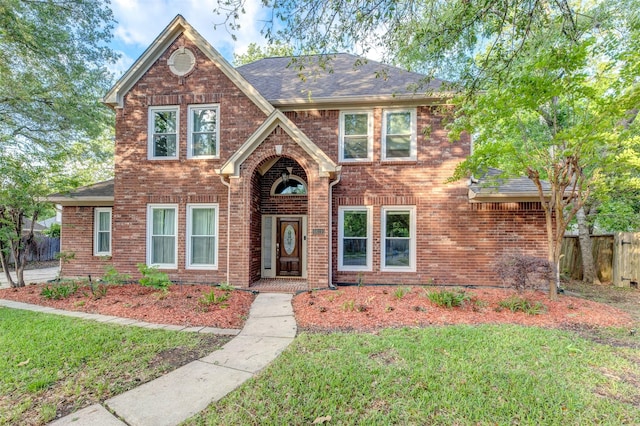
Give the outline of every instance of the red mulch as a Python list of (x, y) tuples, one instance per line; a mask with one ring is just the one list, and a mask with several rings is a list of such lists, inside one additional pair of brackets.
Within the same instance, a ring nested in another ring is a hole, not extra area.
[[(430, 301), (426, 295), (427, 291), (439, 291), (439, 288), (414, 287), (400, 299), (395, 294), (398, 287), (340, 287), (338, 291), (326, 290), (302, 293), (295, 298), (293, 303), (298, 327), (307, 330), (358, 330), (369, 331), (386, 327), (462, 324), (507, 323), (548, 327), (561, 327), (574, 324), (593, 326), (628, 326), (633, 323), (632, 318), (626, 313), (611, 306), (575, 297), (560, 295), (558, 301), (551, 301), (545, 292), (526, 292), (522, 296), (533, 302), (539, 301), (546, 306), (546, 311), (538, 315), (532, 315), (499, 308), (499, 302), (511, 296), (518, 295), (515, 291), (507, 289), (486, 288), (480, 289), (465, 289), (464, 292), (472, 298), (461, 307), (449, 308), (439, 307)], [(447, 287), (446, 291), (459, 291)]]
[[(573, 325), (626, 327), (634, 323), (630, 315), (614, 307), (580, 298), (560, 295), (558, 301), (551, 301), (544, 292), (527, 292), (523, 296), (533, 302), (540, 301), (547, 309), (537, 316), (520, 312), (514, 313), (498, 306), (499, 302), (518, 293), (508, 289), (484, 288), (463, 290), (472, 298), (461, 307), (446, 309), (433, 304), (426, 296), (426, 292), (441, 290), (433, 287), (412, 287), (409, 292), (400, 298), (396, 297), (397, 286), (367, 286), (355, 287), (341, 287), (337, 290), (321, 290), (299, 294), (292, 300), (298, 328), (305, 330), (355, 330), (370, 331), (387, 327), (461, 324), (506, 323), (550, 327), (561, 327)], [(103, 314), (136, 319), (153, 323), (228, 328), (241, 328), (247, 316), (254, 297), (251, 293), (243, 291), (233, 291), (229, 300), (225, 302), (226, 308), (215, 305), (204, 307), (197, 300), (214, 288), (204, 285), (172, 286), (167, 298), (159, 298), (158, 291), (135, 284), (120, 286), (109, 286), (105, 297), (97, 300), (93, 298), (89, 287), (81, 287), (75, 295), (63, 300), (49, 300), (40, 295), (43, 284), (17, 289), (0, 289), (0, 298), (69, 310)], [(219, 289), (215, 289), (217, 295), (224, 293)], [(447, 288), (450, 292), (459, 290)]]
[(108, 286), (106, 296), (96, 300), (93, 296), (89, 286), (80, 287), (74, 295), (62, 300), (51, 300), (40, 295), (44, 284), (36, 284), (17, 289), (0, 289), (0, 298), (67, 310), (101, 314), (129, 318), (154, 323), (187, 326), (202, 326), (240, 329), (243, 325), (255, 296), (247, 291), (232, 291), (228, 300), (217, 305), (204, 306), (198, 301), (204, 294), (214, 290), (217, 296), (221, 296), (224, 292), (207, 285), (171, 285), (167, 297), (161, 297), (157, 290), (134, 284), (118, 286)]

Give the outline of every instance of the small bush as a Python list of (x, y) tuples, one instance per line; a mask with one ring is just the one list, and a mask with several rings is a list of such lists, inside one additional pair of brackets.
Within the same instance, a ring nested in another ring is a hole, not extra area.
[(50, 285), (43, 287), (40, 294), (44, 297), (48, 299), (59, 300), (64, 299), (71, 296), (77, 292), (78, 288), (78, 284), (74, 282), (68, 285), (64, 284)]
[(346, 312), (349, 311), (349, 312), (353, 312), (355, 309), (355, 301), (353, 300), (349, 300), (345, 302), (344, 302), (342, 306), (342, 310)]
[(427, 296), (430, 301), (438, 306), (443, 307), (450, 308), (462, 306), (466, 302), (472, 298), (463, 291), (456, 291), (456, 292), (445, 290), (438, 291), (428, 292)]
[(137, 264), (138, 269), (143, 276), (139, 281), (141, 285), (146, 287), (150, 287), (160, 291), (165, 295), (168, 293), (168, 289), (171, 284), (167, 274), (158, 270), (157, 267), (150, 267), (145, 264)]
[(409, 287), (399, 287), (395, 289), (394, 293), (394, 297), (399, 300), (400, 300), (407, 294), (411, 291), (411, 288)]
[(132, 279), (131, 275), (127, 274), (119, 273), (114, 266), (109, 264), (104, 266), (105, 273), (101, 279), (104, 282), (108, 284), (114, 284), (114, 285), (127, 283)]
[(91, 290), (92, 294), (94, 300), (98, 300), (106, 296), (108, 288), (108, 286), (104, 284), (91, 282), (90, 285)]
[(226, 291), (219, 295), (216, 294), (215, 289), (213, 289), (203, 295), (198, 301), (203, 307), (207, 307), (211, 305), (219, 305), (223, 309), (228, 307), (228, 304), (224, 304), (230, 297), (230, 292)]
[(520, 293), (528, 289), (535, 289), (538, 285), (542, 285), (552, 277), (552, 268), (549, 262), (545, 259), (538, 258), (519, 254), (508, 254), (499, 258), (495, 264), (495, 267), (498, 277), (502, 280), (503, 284), (514, 289)]
[(500, 302), (499, 303), (499, 307), (503, 308), (508, 309), (513, 312), (523, 312), (530, 315), (537, 315), (542, 313), (546, 311), (546, 306), (540, 302), (532, 302), (528, 299), (516, 296), (513, 296)]

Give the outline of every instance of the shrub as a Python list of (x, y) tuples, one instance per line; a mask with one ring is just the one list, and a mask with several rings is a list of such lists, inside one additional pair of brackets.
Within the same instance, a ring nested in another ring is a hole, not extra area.
[(411, 289), (410, 287), (399, 287), (395, 289), (394, 293), (394, 297), (399, 300), (401, 299), (412, 290)]
[(552, 268), (549, 262), (545, 259), (538, 258), (519, 254), (508, 254), (500, 257), (495, 264), (496, 271), (503, 284), (516, 290), (520, 293), (528, 289), (535, 289), (538, 283), (543, 284), (552, 277)]
[(546, 306), (540, 302), (532, 302), (528, 299), (516, 296), (513, 296), (509, 298), (499, 302), (499, 307), (508, 309), (513, 312), (523, 312), (530, 315), (537, 315), (542, 313), (546, 311)]
[(158, 270), (157, 267), (150, 267), (145, 264), (137, 264), (138, 269), (143, 277), (139, 280), (140, 284), (146, 287), (150, 287), (160, 291), (165, 295), (168, 293), (168, 289), (171, 283), (167, 274)]
[(438, 291), (428, 292), (427, 296), (430, 301), (438, 306), (443, 307), (450, 308), (462, 306), (466, 302), (472, 298), (463, 291), (455, 291), (442, 290)]
[(215, 289), (213, 289), (203, 295), (198, 301), (203, 307), (207, 307), (211, 305), (219, 305), (223, 309), (229, 306), (223, 303), (229, 299), (230, 295), (230, 291), (225, 291), (219, 295), (216, 294)]
[(105, 273), (101, 279), (104, 282), (110, 284), (123, 284), (131, 281), (131, 275), (127, 274), (119, 273), (113, 265), (108, 264), (104, 266)]
[(43, 287), (40, 294), (44, 297), (48, 299), (59, 300), (64, 299), (71, 296), (77, 292), (78, 288), (78, 284), (74, 282), (68, 285), (66, 284), (48, 285)]

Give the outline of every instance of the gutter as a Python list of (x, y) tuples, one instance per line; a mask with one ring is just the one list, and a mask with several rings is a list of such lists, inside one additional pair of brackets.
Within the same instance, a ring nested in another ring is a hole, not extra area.
[(332, 266), (333, 262), (332, 255), (332, 236), (333, 238), (332, 229), (333, 231), (332, 222), (332, 191), (334, 186), (338, 184), (341, 180), (341, 174), (338, 174), (337, 179), (329, 184), (329, 190), (329, 225), (328, 234), (329, 238), (328, 245), (328, 287), (334, 290), (338, 288), (332, 283)]
[[(230, 182), (226, 182), (224, 175), (220, 174), (220, 178), (222, 183), (227, 187), (228, 196), (227, 205), (227, 253), (226, 280), (227, 284), (230, 284), (230, 268), (229, 270), (230, 264), (230, 213), (231, 215), (230, 208)], [(216, 170), (216, 172), (220, 173), (220, 170)]]

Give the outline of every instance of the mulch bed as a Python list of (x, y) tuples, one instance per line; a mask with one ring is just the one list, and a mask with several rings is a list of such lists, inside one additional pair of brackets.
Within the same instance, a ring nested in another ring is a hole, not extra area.
[[(607, 305), (576, 297), (560, 295), (558, 301), (551, 301), (545, 292), (526, 292), (521, 295), (510, 289), (484, 288), (478, 289), (461, 289), (425, 287), (405, 287), (408, 293), (401, 296), (397, 293), (398, 287), (366, 287), (340, 287), (337, 291), (327, 290), (307, 292), (296, 297), (293, 303), (298, 327), (307, 330), (354, 330), (371, 331), (383, 327), (393, 327), (462, 324), (499, 324), (506, 323), (547, 327), (564, 327), (574, 324), (603, 327), (627, 327), (633, 324), (632, 318), (625, 312)], [(499, 307), (499, 302), (513, 296), (522, 296), (533, 303), (540, 302), (545, 306), (545, 310), (536, 316)], [(440, 307), (429, 300), (427, 293), (441, 290), (457, 292), (462, 291), (471, 298), (461, 306), (452, 308)]]
[(207, 285), (171, 285), (168, 293), (165, 297), (157, 290), (136, 284), (112, 286), (107, 287), (106, 295), (100, 298), (94, 296), (89, 286), (83, 285), (70, 297), (59, 300), (47, 299), (41, 295), (43, 287), (57, 284), (37, 284), (15, 289), (0, 289), (0, 298), (67, 310), (101, 314), (129, 318), (154, 323), (187, 326), (202, 326), (240, 329), (243, 325), (255, 296), (249, 292), (238, 290), (231, 291), (228, 300), (215, 304), (205, 305), (199, 301), (204, 295), (213, 290), (217, 297), (223, 296), (224, 291)]
[[(404, 287), (401, 297), (396, 286), (341, 287), (337, 290), (320, 290), (302, 293), (294, 297), (293, 304), (296, 319), (299, 329), (317, 331), (350, 330), (369, 331), (391, 327), (461, 324), (507, 323), (548, 327), (566, 327), (574, 325), (593, 327), (630, 327), (633, 323), (632, 317), (623, 311), (608, 305), (561, 294), (558, 301), (551, 301), (544, 292), (527, 292), (521, 295), (533, 303), (540, 302), (546, 307), (539, 315), (532, 315), (499, 307), (499, 302), (517, 294), (514, 290), (493, 288), (459, 289), (446, 288), (447, 291), (464, 291), (469, 298), (461, 307), (449, 308), (439, 307), (428, 299), (427, 292), (443, 290), (435, 287)], [(135, 284), (120, 286), (109, 286), (104, 297), (96, 300), (88, 286), (82, 287), (72, 296), (61, 300), (51, 300), (40, 295), (44, 285), (40, 284), (18, 289), (0, 289), (0, 298), (69, 310), (118, 316), (156, 323), (186, 326), (206, 326), (224, 328), (242, 328), (255, 295), (245, 291), (235, 290), (227, 301), (206, 306), (198, 301), (213, 288), (217, 296), (223, 295), (223, 290), (204, 285), (171, 286), (167, 297), (161, 297), (158, 291)]]

